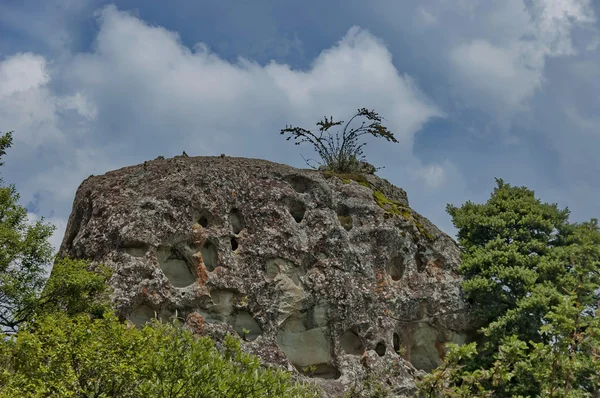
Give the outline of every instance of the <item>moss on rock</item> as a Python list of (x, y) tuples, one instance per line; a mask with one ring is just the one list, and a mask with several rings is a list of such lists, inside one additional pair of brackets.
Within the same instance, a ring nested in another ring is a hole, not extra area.
[(383, 209), (390, 213), (395, 215), (399, 215), (403, 216), (407, 220), (409, 220), (411, 216), (411, 210), (400, 202), (394, 201), (388, 198), (380, 191), (374, 189), (373, 193), (373, 197), (377, 204)]
[(336, 177), (343, 181), (344, 183), (349, 184), (353, 181), (357, 182), (358, 184), (366, 187), (372, 189), (372, 186), (363, 174), (359, 173), (338, 173), (328, 170), (322, 172), (326, 178)]

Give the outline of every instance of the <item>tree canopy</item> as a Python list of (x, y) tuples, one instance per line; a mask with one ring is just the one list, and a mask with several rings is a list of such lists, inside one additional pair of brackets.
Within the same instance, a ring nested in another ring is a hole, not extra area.
[(597, 397), (600, 392), (600, 331), (599, 327), (600, 259), (600, 229), (596, 219), (581, 223), (569, 223), (569, 209), (559, 209), (556, 204), (543, 203), (535, 197), (534, 192), (524, 187), (514, 187), (499, 179), (490, 199), (484, 204), (467, 203), (460, 207), (448, 205), (447, 209), (458, 231), (458, 239), (463, 255), (460, 271), (465, 278), (463, 285), (464, 294), (472, 306), (474, 321), (479, 328), (473, 342), (461, 347), (453, 345), (444, 365), (425, 378), (422, 388), (429, 396), (465, 397), (470, 396), (519, 397)]

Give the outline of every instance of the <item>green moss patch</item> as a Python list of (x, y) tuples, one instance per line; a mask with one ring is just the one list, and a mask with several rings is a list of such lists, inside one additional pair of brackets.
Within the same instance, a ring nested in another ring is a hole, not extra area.
[(411, 210), (399, 202), (391, 200), (384, 195), (381, 191), (375, 190), (373, 192), (373, 197), (377, 204), (383, 209), (392, 214), (402, 216), (407, 220), (409, 220), (411, 216)]
[(358, 184), (366, 187), (372, 189), (372, 185), (368, 181), (364, 175), (360, 173), (337, 173), (329, 170), (322, 172), (326, 178), (336, 177), (343, 181), (344, 183), (349, 184), (353, 181), (357, 182)]
[(381, 191), (375, 190), (373, 192), (373, 198), (379, 206), (387, 212), (386, 215), (398, 215), (404, 217), (405, 220), (411, 220), (411, 216), (416, 227), (420, 234), (430, 240), (434, 240), (434, 237), (422, 223), (420, 217), (414, 215), (409, 208), (401, 203), (387, 198)]

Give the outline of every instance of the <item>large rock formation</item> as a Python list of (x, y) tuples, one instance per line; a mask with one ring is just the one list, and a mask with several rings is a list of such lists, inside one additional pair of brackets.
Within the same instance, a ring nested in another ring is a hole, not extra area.
[(114, 307), (121, 316), (141, 325), (156, 315), (165, 320), (177, 313), (197, 333), (210, 335), (218, 341), (228, 332), (237, 333), (246, 341), (243, 346), (269, 363), (298, 371), (321, 385), (330, 396), (339, 396), (356, 384), (358, 392), (366, 379), (379, 382), (389, 396), (412, 396), (418, 371), (434, 369), (444, 355), (444, 343), (463, 341), (468, 327), (456, 269), (459, 264), (459, 251), (454, 241), (409, 207), (406, 192), (371, 174), (341, 175), (311, 170), (302, 170), (262, 160), (224, 157), (182, 157), (159, 159), (86, 179), (79, 187), (60, 253), (107, 264), (116, 270), (111, 280)]

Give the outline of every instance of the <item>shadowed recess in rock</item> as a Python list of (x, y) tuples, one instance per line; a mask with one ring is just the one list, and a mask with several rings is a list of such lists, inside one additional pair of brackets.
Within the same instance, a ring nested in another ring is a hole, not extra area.
[(196, 282), (196, 277), (192, 271), (188, 262), (177, 250), (173, 250), (172, 248), (162, 246), (157, 251), (157, 260), (162, 271), (174, 287), (181, 288), (186, 287)]
[(441, 358), (441, 354), (439, 350), (438, 333), (436, 329), (424, 322), (420, 322), (413, 326), (412, 334), (410, 333), (411, 338), (407, 348), (408, 360), (412, 363), (415, 368), (429, 372), (434, 369), (442, 363)]
[(201, 250), (202, 257), (204, 264), (208, 271), (213, 271), (218, 264), (217, 263), (218, 257), (218, 253), (216, 247), (212, 243), (207, 241), (203, 246)]
[(289, 212), (297, 223), (301, 223), (304, 218), (306, 210), (305, 205), (301, 202), (294, 202), (289, 205)]
[(316, 306), (311, 310), (305, 313), (301, 313), (297, 312), (288, 317), (279, 330), (277, 336), (277, 342), (279, 347), (283, 351), (290, 362), (299, 369), (304, 369), (305, 367), (316, 366), (328, 371), (321, 374), (322, 378), (334, 378), (339, 374), (331, 370), (335, 369), (331, 363), (331, 352), (330, 331), (328, 326), (326, 317), (327, 309), (326, 305), (321, 304)]
[(405, 267), (403, 259), (401, 256), (395, 256), (388, 262), (387, 269), (387, 273), (391, 276), (392, 280), (397, 281), (401, 279), (404, 275)]
[(347, 353), (353, 355), (361, 355), (366, 351), (359, 337), (354, 329), (349, 329), (344, 332), (340, 338), (340, 344), (343, 350)]
[(142, 305), (130, 311), (129, 319), (133, 324), (139, 327), (143, 325), (148, 322), (155, 317), (155, 311), (147, 305)]
[(399, 353), (401, 347), (400, 338), (398, 334), (399, 333), (394, 333), (393, 336), (393, 344), (394, 352)]
[(232, 229), (233, 233), (237, 235), (238, 234), (243, 230), (245, 226), (243, 217), (241, 213), (238, 208), (233, 208), (229, 213), (229, 219)]
[(238, 249), (239, 245), (238, 239), (235, 237), (231, 237), (230, 241), (231, 243), (231, 247), (232, 251), (236, 251)]
[(124, 252), (133, 257), (144, 257), (149, 248), (148, 245), (140, 242), (127, 242), (123, 244), (123, 248)]
[(376, 353), (380, 356), (384, 356), (386, 352), (386, 347), (384, 343), (383, 342), (379, 342), (376, 346), (375, 349)]
[(158, 313), (146, 304), (142, 304), (131, 311), (128, 318), (132, 323), (138, 327), (142, 326), (156, 317), (162, 322), (171, 322), (173, 317), (175, 316), (175, 311), (165, 308), (158, 312)]
[(260, 327), (256, 321), (248, 311), (238, 311), (237, 313), (233, 314), (232, 318), (229, 323), (230, 323), (236, 332), (247, 340), (251, 341), (257, 338), (262, 332)]
[(299, 193), (304, 193), (310, 190), (310, 189), (314, 183), (311, 179), (300, 175), (296, 175), (285, 178), (295, 191)]
[(198, 218), (198, 224), (204, 228), (207, 228), (208, 226), (208, 220), (206, 216), (203, 215)]
[(322, 363), (314, 365), (308, 366), (301, 368), (297, 368), (297, 370), (306, 376), (311, 377), (331, 380), (334, 379), (338, 379), (341, 375), (338, 369), (334, 366), (328, 363)]
[(237, 333), (241, 336), (245, 336), (246, 340), (255, 340), (262, 332), (260, 327), (249, 311), (243, 310), (234, 311), (234, 303), (239, 299), (239, 295), (230, 290), (215, 290), (210, 293), (212, 301), (212, 305), (205, 311), (199, 311), (208, 323), (226, 323), (232, 326)]

